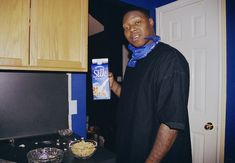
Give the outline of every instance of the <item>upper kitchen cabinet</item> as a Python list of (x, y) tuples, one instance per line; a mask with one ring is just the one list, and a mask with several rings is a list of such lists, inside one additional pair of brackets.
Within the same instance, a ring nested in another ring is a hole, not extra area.
[(88, 44), (88, 0), (19, 0), (0, 0), (1, 3), (0, 10), (0, 23), (4, 28), (0, 27), (0, 44), (0, 68), (5, 69), (28, 70), (38, 70), (42, 71), (46, 70), (53, 71), (87, 72), (88, 56), (87, 52)]
[(29, 21), (30, 9), (29, 11), (30, 1), (28, 0), (0, 0), (0, 56), (0, 69), (13, 69), (17, 67), (19, 67), (28, 66), (29, 62)]
[(31, 0), (31, 15), (30, 38), (30, 64), (37, 67), (46, 68), (56, 70), (87, 71), (87, 61), (88, 27), (88, 0)]

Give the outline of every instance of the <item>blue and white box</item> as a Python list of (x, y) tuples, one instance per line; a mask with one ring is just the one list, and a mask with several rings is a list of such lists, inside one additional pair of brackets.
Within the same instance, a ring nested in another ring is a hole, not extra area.
[(92, 59), (91, 72), (92, 70), (92, 80), (93, 96), (93, 100), (106, 100), (111, 98), (111, 94), (110, 90), (108, 74), (109, 72), (108, 62), (108, 58), (100, 58), (98, 59)]

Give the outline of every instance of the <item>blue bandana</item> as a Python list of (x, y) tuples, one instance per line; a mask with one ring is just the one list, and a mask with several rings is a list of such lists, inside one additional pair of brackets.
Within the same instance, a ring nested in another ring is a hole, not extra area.
[(152, 42), (145, 45), (141, 47), (135, 48), (137, 47), (135, 47), (130, 44), (128, 45), (128, 49), (132, 51), (132, 57), (129, 61), (127, 66), (130, 67), (135, 67), (137, 60), (141, 59), (147, 56), (152, 49), (157, 45), (160, 40), (160, 37), (158, 36), (148, 36), (150, 37), (146, 37), (145, 39), (152, 40)]

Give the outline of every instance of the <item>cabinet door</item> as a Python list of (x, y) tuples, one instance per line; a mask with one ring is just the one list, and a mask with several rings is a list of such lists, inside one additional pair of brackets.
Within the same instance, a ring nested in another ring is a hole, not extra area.
[(88, 0), (31, 0), (31, 14), (30, 37), (30, 67), (42, 70), (75, 71), (87, 71), (87, 62), (88, 54), (87, 56), (88, 32)]
[(30, 3), (29, 0), (0, 0), (0, 63), (1, 69), (13, 69), (18, 66), (22, 67), (23, 66), (27, 66), (29, 61), (28, 57), (29, 55), (29, 7)]

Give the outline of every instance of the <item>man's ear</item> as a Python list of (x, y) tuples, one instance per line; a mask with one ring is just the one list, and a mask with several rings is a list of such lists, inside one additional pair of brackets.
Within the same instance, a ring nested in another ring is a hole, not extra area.
[(152, 18), (149, 18), (149, 22), (151, 26), (154, 26), (154, 22)]

